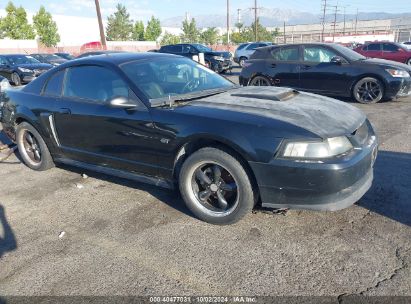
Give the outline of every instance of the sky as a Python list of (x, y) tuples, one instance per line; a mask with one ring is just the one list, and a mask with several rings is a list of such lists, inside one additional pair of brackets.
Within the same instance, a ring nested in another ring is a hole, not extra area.
[[(116, 4), (120, 2), (125, 5), (130, 13), (132, 19), (137, 20), (147, 20), (152, 15), (164, 20), (169, 17), (182, 16), (187, 12), (192, 16), (198, 15), (217, 14), (226, 14), (226, 0), (209, 0), (205, 2), (197, 0), (100, 0), (103, 17), (105, 18), (115, 11)], [(30, 13), (36, 12), (41, 5), (45, 6), (47, 10), (54, 14), (66, 15), (84, 17), (95, 17), (95, 7), (94, 0), (12, 0), (14, 4), (21, 5)], [(327, 0), (332, 5), (338, 4), (341, 8), (345, 5), (347, 13), (355, 13), (358, 7), (360, 12), (387, 12), (392, 13), (411, 12), (411, 0), (396, 0), (392, 1), (382, 0)], [(257, 7), (268, 8), (275, 8), (288, 9), (319, 14), (322, 0), (290, 0), (284, 1), (258, 0)], [(231, 8), (231, 13), (235, 14), (237, 9), (248, 9), (254, 5), (254, 0), (230, 0)], [(7, 5), (8, 0), (0, 0), (0, 11)]]

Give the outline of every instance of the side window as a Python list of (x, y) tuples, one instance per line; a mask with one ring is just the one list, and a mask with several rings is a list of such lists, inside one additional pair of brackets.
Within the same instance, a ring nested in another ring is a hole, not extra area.
[(167, 51), (174, 53), (182, 53), (182, 45), (171, 45), (170, 47), (169, 45), (169, 50)]
[(258, 44), (257, 43), (254, 43), (250, 44), (247, 48), (247, 50), (253, 50), (257, 48), (258, 46)]
[(305, 47), (304, 50), (304, 61), (311, 62), (319, 62), (317, 63), (331, 62), (332, 57), (338, 56), (336, 53), (331, 50), (327, 48), (313, 46), (311, 47)]
[(373, 44), (369, 44), (367, 48), (368, 51), (380, 51), (380, 49), (381, 51), (380, 44), (374, 43)]
[(61, 95), (62, 87), (63, 79), (64, 81), (65, 70), (56, 73), (51, 76), (47, 82), (43, 92), (44, 95), (55, 96), (59, 96)]
[(287, 47), (285, 48), (276, 48), (271, 52), (272, 58), (273, 59), (279, 61), (299, 61), (299, 52), (298, 47)]
[(384, 43), (383, 46), (383, 51), (392, 52), (397, 52), (399, 51), (399, 47), (397, 45), (388, 43)]
[(122, 96), (123, 97), (129, 97), (129, 90), (127, 84), (114, 72), (106, 68), (97, 66), (81, 66), (77, 67), (69, 68), (66, 75), (66, 79), (64, 89), (64, 96), (83, 99), (105, 102), (114, 97)]
[(7, 58), (5, 58), (1, 56), (0, 57), (0, 65), (7, 65), (8, 63), (6, 59)]

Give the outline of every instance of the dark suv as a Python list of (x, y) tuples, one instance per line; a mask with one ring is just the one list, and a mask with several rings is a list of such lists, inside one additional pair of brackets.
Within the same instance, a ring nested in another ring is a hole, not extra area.
[(224, 52), (214, 51), (210, 48), (201, 44), (176, 44), (174, 45), (170, 45), (162, 46), (158, 52), (163, 53), (168, 53), (173, 54), (180, 55), (191, 58), (195, 55), (197, 55), (200, 53), (204, 53), (205, 62), (208, 67), (216, 72), (221, 73), (232, 69), (231, 52)]

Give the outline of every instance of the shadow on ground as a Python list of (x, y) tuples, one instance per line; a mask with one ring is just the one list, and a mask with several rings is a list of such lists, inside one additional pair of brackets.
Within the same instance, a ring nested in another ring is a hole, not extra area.
[(411, 226), (411, 154), (385, 151), (379, 151), (378, 157), (375, 164), (374, 179), (372, 187), (360, 201), (359, 205), (371, 211), (406, 225)]
[(0, 260), (5, 253), (8, 252), (15, 250), (17, 248), (17, 244), (15, 236), (12, 229), (9, 224), (7, 220), (4, 207), (0, 204)]

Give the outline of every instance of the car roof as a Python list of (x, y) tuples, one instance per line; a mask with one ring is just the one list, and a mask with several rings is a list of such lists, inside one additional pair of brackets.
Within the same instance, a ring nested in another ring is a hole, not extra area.
[(69, 63), (78, 62), (86, 63), (90, 62), (99, 63), (97, 62), (105, 63), (109, 63), (119, 65), (128, 62), (140, 60), (151, 59), (167, 58), (184, 57), (175, 55), (162, 53), (150, 52), (135, 53), (127, 52), (122, 53), (106, 53), (99, 55), (92, 56), (80, 58), (73, 61), (69, 61)]

